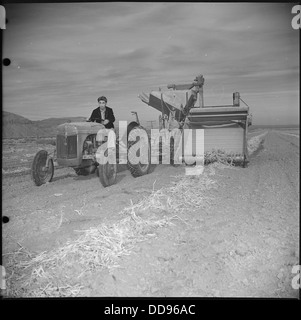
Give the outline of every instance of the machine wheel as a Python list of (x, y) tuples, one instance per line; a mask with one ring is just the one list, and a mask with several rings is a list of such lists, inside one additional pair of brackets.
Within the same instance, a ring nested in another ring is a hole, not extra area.
[(148, 163), (144, 164), (140, 163), (140, 161), (137, 165), (130, 161), (133, 156), (140, 156), (140, 149), (138, 149), (138, 155), (134, 155), (132, 148), (132, 146), (139, 142), (139, 138), (138, 141), (129, 141), (129, 138), (128, 141), (128, 167), (133, 177), (137, 177), (142, 176), (148, 173), (150, 169), (151, 163), (151, 148), (149, 138), (146, 131), (142, 126), (138, 125), (134, 127), (133, 127), (128, 134), (129, 137), (133, 131), (136, 130), (144, 130), (146, 133), (147, 137), (147, 141), (143, 141), (142, 143), (147, 143), (148, 153)]
[[(105, 187), (112, 185), (116, 182), (117, 170), (117, 165), (116, 163), (112, 164), (108, 162), (105, 164), (99, 164), (97, 171), (97, 176), (98, 176), (100, 181), (104, 188)], [(108, 151), (108, 150), (106, 150), (105, 154), (107, 157)]]
[(248, 160), (245, 154), (244, 156), (243, 165), (242, 166), (243, 168), (247, 168), (248, 166), (249, 161)]
[(48, 168), (45, 168), (47, 160), (48, 155), (47, 151), (43, 150), (40, 150), (35, 156), (32, 163), (31, 172), (31, 176), (34, 182), (37, 186), (41, 186), (41, 185), (51, 181), (53, 177), (54, 173), (54, 168), (53, 159), (51, 158), (49, 159), (48, 164)]
[(177, 167), (181, 164), (175, 164), (174, 158), (175, 156), (175, 142), (173, 137), (172, 136), (170, 143), (170, 164), (175, 167)]

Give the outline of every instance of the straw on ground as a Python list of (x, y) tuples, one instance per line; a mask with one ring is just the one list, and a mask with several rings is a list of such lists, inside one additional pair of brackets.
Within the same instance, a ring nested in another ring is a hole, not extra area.
[[(217, 187), (215, 182), (209, 177), (215, 173), (215, 168), (232, 168), (232, 162), (228, 155), (220, 151), (207, 154), (214, 164), (210, 165), (202, 176), (176, 176), (174, 182), (168, 187), (155, 190), (155, 186), (151, 194), (140, 201), (124, 209), (121, 213), (124, 217), (117, 223), (110, 225), (101, 224), (88, 230), (80, 231), (81, 235), (76, 239), (57, 249), (35, 255), (29, 252), (21, 244), (19, 250), (11, 253), (7, 253), (4, 257), (7, 276), (7, 288), (3, 294), (10, 297), (68, 297), (79, 296), (83, 285), (81, 281), (85, 274), (105, 267), (110, 269), (118, 266), (119, 258), (125, 255), (129, 255), (137, 242), (146, 240), (155, 235), (157, 229), (171, 225), (175, 219), (188, 223), (181, 215), (199, 208), (209, 206), (212, 199), (206, 196), (205, 190)], [(266, 133), (249, 140), (248, 144), (249, 152), (252, 153), (262, 142)], [(63, 212), (57, 226), (62, 226)], [(141, 217), (147, 214), (147, 218)], [(78, 213), (82, 213), (82, 209)]]
[[(175, 182), (169, 187), (155, 190), (147, 197), (125, 209), (121, 213), (124, 217), (117, 223), (110, 225), (103, 224), (83, 231), (78, 231), (82, 234), (75, 240), (67, 242), (66, 245), (48, 252), (43, 252), (36, 255), (29, 253), (22, 246), (19, 251), (5, 255), (7, 274), (8, 274), (6, 296), (25, 297), (59, 297), (79, 296), (82, 288), (81, 279), (88, 273), (104, 267), (111, 269), (117, 267), (119, 258), (125, 255), (129, 255), (137, 242), (146, 240), (156, 235), (156, 229), (171, 225), (177, 219), (183, 222), (188, 223), (180, 215), (187, 207), (191, 210), (208, 206), (210, 199), (203, 194), (205, 190), (215, 187), (215, 183), (206, 174), (195, 178), (191, 177), (177, 176)], [(142, 218), (143, 213), (152, 212), (156, 214)]]

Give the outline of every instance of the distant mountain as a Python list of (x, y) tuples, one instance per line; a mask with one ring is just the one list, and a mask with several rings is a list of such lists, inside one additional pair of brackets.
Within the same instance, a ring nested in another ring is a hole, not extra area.
[(16, 114), (4, 111), (2, 113), (3, 119), (6, 123), (13, 124), (13, 123), (24, 124), (31, 124), (34, 122), (26, 118)]
[(3, 111), (2, 114), (2, 137), (5, 138), (19, 138), (37, 136), (37, 135), (41, 136), (45, 136), (46, 132), (43, 131), (45, 130), (40, 129), (35, 125), (34, 121), (32, 121), (26, 118), (13, 113)]
[(34, 121), (28, 119), (19, 115), (4, 111), (2, 113), (2, 138), (15, 138), (38, 137), (54, 137), (56, 134), (56, 129), (58, 125), (66, 122), (70, 122), (85, 121), (85, 117), (56, 118), (51, 118), (42, 120)]
[(86, 119), (86, 117), (72, 117), (68, 118), (50, 118), (42, 120), (34, 121), (35, 125), (42, 130), (46, 131), (48, 134), (48, 136), (55, 136), (56, 134), (56, 129), (58, 125), (68, 122), (78, 122), (85, 121)]

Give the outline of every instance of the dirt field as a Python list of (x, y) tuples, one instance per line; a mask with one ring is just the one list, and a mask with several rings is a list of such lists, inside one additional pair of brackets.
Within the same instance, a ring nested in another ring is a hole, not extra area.
[[(63, 247), (76, 242), (85, 231), (102, 226), (104, 230), (115, 230), (128, 215), (130, 208), (163, 188), (177, 187), (184, 176), (185, 168), (162, 165), (153, 168), (149, 175), (134, 179), (124, 167), (119, 169), (117, 184), (107, 188), (102, 187), (96, 175), (77, 177), (71, 168), (56, 170), (53, 182), (39, 187), (34, 186), (28, 175), (4, 177), (2, 186), (3, 216), (9, 217), (9, 222), (2, 225), (3, 255), (7, 287), (4, 296), (42, 296), (73, 296), (170, 297), (281, 297), (298, 298), (298, 291), (292, 288), (293, 273), (292, 267), (299, 264), (299, 136), (297, 131), (269, 130), (261, 147), (251, 157), (249, 166), (245, 168), (208, 165), (203, 175), (190, 181), (191, 186), (199, 189), (204, 201), (190, 207), (180, 207), (174, 212), (168, 209), (168, 198), (164, 206), (151, 206), (146, 210), (138, 210), (132, 216), (153, 223), (140, 239), (127, 238), (127, 247), (121, 242), (116, 246), (115, 265), (109, 258), (107, 265), (82, 269), (73, 263), (68, 274), (65, 264), (61, 277), (56, 264), (56, 281), (49, 273), (45, 263), (50, 251), (59, 256)], [(110, 236), (106, 233), (105, 239), (109, 244)], [(36, 264), (27, 263), (35, 258)], [(128, 235), (122, 232), (121, 239)], [(44, 260), (38, 263), (44, 254)]]

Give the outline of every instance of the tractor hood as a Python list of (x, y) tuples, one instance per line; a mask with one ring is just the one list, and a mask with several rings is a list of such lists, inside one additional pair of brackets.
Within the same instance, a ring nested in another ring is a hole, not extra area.
[(105, 128), (102, 124), (93, 122), (72, 122), (70, 123), (66, 123), (62, 124), (57, 127), (57, 134), (64, 134), (62, 135), (69, 134), (76, 134), (80, 133), (85, 134), (97, 134), (97, 132), (101, 129)]

